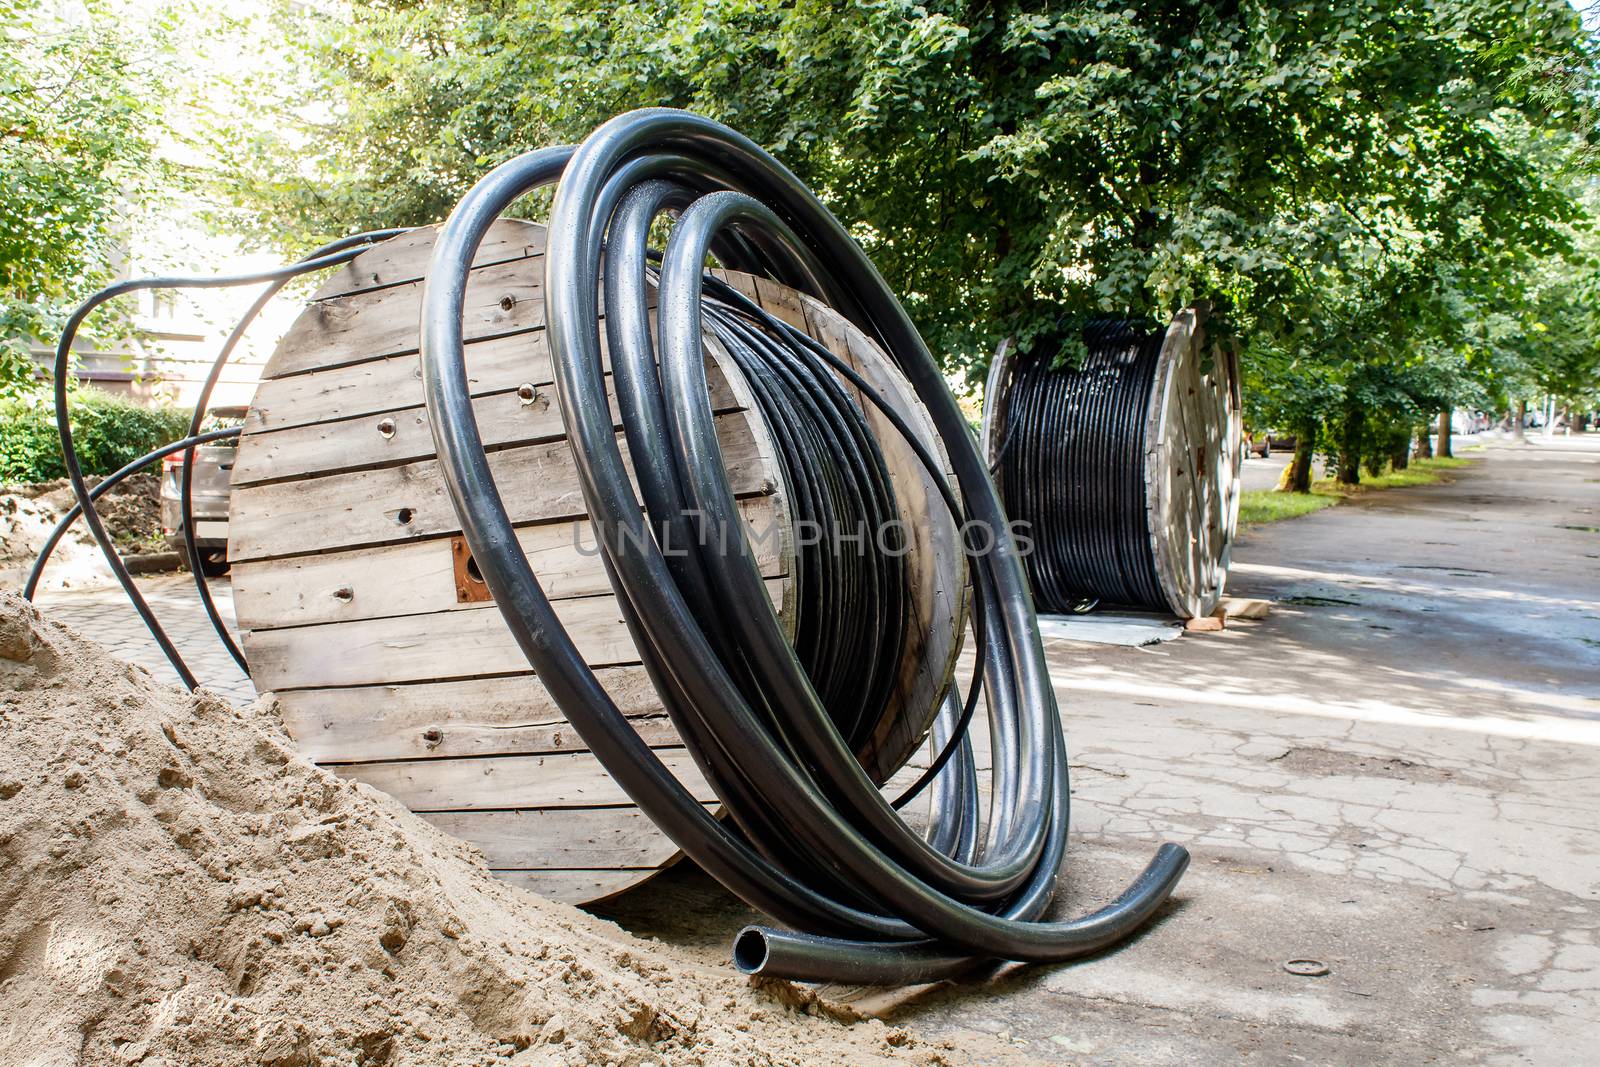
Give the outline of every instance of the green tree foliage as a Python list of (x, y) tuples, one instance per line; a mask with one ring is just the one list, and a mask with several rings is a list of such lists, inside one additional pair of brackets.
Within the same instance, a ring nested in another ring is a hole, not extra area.
[[(113, 273), (120, 239), (126, 236), (125, 212), (154, 186), (162, 169), (156, 157), (155, 134), (161, 111), (164, 25), (141, 26), (136, 37), (96, 2), (78, 11), (76, 21), (61, 14), (71, 9), (38, 0), (0, 0), (0, 397), (27, 391), (35, 384), (29, 345), (56, 333), (66, 312)], [(114, 317), (103, 322), (115, 331)]]
[[(1494, 347), (1488, 389), (1497, 406), (1508, 407), (1515, 401), (1549, 397), (1559, 410), (1582, 412), (1600, 409), (1600, 235), (1589, 223), (1573, 230), (1567, 253), (1536, 262), (1521, 276), (1515, 313), (1486, 317), (1487, 333)], [(1591, 205), (1598, 194), (1590, 192)]]
[(418, 0), (309, 16), (285, 13), (280, 31), (301, 45), (291, 96), (254, 85), (266, 116), (225, 179), (262, 237), (294, 249), (356, 227), (437, 220), (485, 167), (533, 146), (580, 137), (616, 111), (653, 103), (689, 107), (728, 122), (775, 151), (850, 224), (950, 369), (976, 375), (1001, 337), (1070, 348), (1076, 323), (1105, 311), (1158, 321), (1197, 297), (1217, 301), (1224, 338), (1243, 353), (1253, 421), (1303, 430), (1346, 453), (1350, 468), (1438, 407), (1471, 397), (1492, 362), (1477, 333), (1488, 314), (1521, 315), (1522, 285), (1536, 264), (1567, 253), (1579, 214), (1561, 168), (1587, 151), (1593, 122), (1594, 50), (1564, 0), (1335, 0), (1322, 4), (1078, 0), (1041, 4), (741, 0), (591, 4), (568, 0)]

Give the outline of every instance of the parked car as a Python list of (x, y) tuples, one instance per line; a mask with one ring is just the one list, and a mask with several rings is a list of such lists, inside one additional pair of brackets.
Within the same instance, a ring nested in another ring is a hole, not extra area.
[(1457, 409), (1451, 412), (1451, 430), (1453, 435), (1467, 435), (1479, 433), (1489, 429), (1493, 424), (1493, 418), (1486, 413)]
[(1253, 454), (1265, 459), (1270, 457), (1274, 451), (1293, 451), (1297, 445), (1295, 435), (1269, 430), (1252, 431), (1246, 435), (1245, 450), (1247, 454)]
[(1297, 448), (1297, 436), (1291, 433), (1280, 433), (1272, 430), (1268, 435), (1271, 449), (1279, 451), (1291, 452)]
[[(191, 501), (196, 546), (200, 552), (202, 572), (211, 577), (227, 572), (228, 513), (232, 470), (236, 453), (236, 441), (223, 441), (197, 447), (194, 451), (194, 468)], [(181, 531), (181, 504), (182, 470), (186, 453), (179, 452), (163, 459), (160, 490), (161, 516), (164, 540), (180, 553), (184, 551), (184, 538)], [(248, 410), (243, 407), (223, 407), (212, 410), (212, 417), (221, 425), (241, 422)]]

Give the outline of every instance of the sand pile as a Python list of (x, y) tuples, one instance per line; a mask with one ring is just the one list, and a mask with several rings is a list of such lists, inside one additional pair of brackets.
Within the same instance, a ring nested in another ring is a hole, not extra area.
[(237, 711), (218, 698), (185, 695), (124, 664), (7, 594), (0, 594), (0, 1064), (268, 1065), (664, 1064), (945, 1062), (956, 1056), (875, 1021), (845, 1024), (802, 990), (777, 983), (757, 988), (730, 972), (710, 972), (662, 944), (638, 940), (614, 925), (495, 881), (473, 849), (442, 835), (375, 790), (336, 778), (299, 758), (267, 706)]
[[(43, 483), (0, 486), (0, 589), (19, 590), (52, 528), (77, 502), (66, 479)], [(160, 536), (159, 476), (151, 472), (132, 475), (96, 502), (97, 510), (114, 541), (125, 554), (166, 551)], [(112, 583), (114, 578), (85, 523), (78, 521), (55, 551), (41, 587), (45, 589), (74, 588)], [(88, 484), (94, 487), (101, 479), (90, 476)]]

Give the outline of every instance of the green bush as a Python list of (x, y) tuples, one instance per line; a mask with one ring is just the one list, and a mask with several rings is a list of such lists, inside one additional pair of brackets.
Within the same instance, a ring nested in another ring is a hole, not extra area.
[[(74, 394), (71, 404), (71, 420), (75, 444), (84, 474), (109, 474), (136, 458), (182, 437), (188, 429), (189, 413), (167, 405), (150, 407), (98, 390), (84, 389)], [(65, 477), (52, 405), (19, 399), (0, 402), (0, 483), (35, 483)]]

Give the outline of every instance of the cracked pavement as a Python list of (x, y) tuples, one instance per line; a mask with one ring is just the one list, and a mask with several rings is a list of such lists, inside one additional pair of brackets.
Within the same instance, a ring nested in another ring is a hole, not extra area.
[[(1073, 836), (1056, 916), (1086, 912), (1120, 891), (1162, 839), (1187, 844), (1194, 861), (1175, 898), (1146, 932), (1119, 949), (1073, 965), (1004, 968), (966, 981), (895, 992), (830, 988), (827, 993), (934, 1037), (976, 1029), (1007, 1036), (1018, 1053), (1047, 1063), (1471, 1063), (1590, 1064), (1600, 1020), (1600, 478), (1600, 439), (1520, 446), (1491, 445), (1448, 484), (1376, 493), (1336, 508), (1248, 532), (1235, 549), (1230, 593), (1275, 601), (1270, 618), (1142, 649), (1046, 641), (1066, 724), (1074, 787)], [(636, 931), (687, 942), (720, 959), (747, 912), (694, 871), (681, 868), (606, 909)], [(1290, 959), (1320, 960), (1328, 974), (1300, 978), (1282, 967)]]

